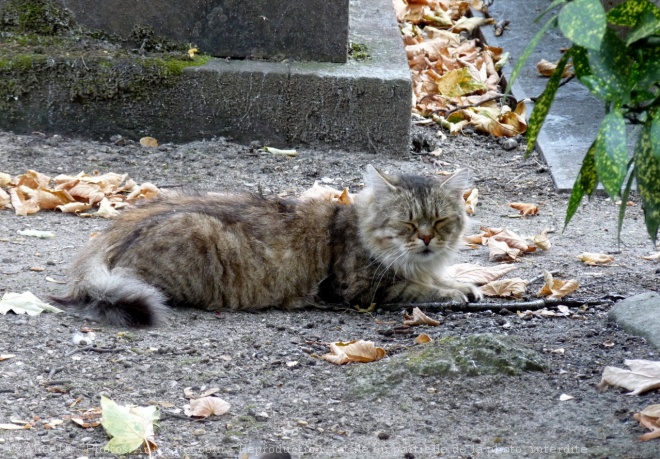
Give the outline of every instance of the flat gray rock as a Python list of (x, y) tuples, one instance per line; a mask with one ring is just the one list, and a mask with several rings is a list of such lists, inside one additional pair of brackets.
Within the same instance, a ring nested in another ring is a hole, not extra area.
[(660, 295), (655, 292), (646, 292), (626, 299), (616, 304), (609, 313), (609, 318), (617, 323), (625, 330), (629, 333), (646, 338), (651, 345), (660, 348)]

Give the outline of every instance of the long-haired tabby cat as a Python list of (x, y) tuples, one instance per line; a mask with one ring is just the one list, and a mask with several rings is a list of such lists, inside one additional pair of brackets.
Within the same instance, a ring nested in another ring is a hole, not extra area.
[(252, 309), (270, 307), (296, 308), (324, 301), (366, 305), (381, 303), (449, 299), (461, 302), (482, 296), (474, 285), (455, 281), (444, 276), (444, 270), (458, 244), (466, 221), (462, 194), (467, 179), (465, 171), (459, 171), (445, 180), (411, 175), (387, 175), (368, 165), (365, 175), (365, 187), (349, 205), (322, 199), (294, 200), (272, 199), (254, 194), (216, 195), (183, 195), (159, 198), (123, 214), (102, 234), (90, 241), (75, 260), (71, 269), (72, 285), (66, 296), (52, 298), (59, 304), (77, 309), (83, 316), (120, 325), (145, 326), (158, 324), (168, 306), (189, 306), (206, 309)]

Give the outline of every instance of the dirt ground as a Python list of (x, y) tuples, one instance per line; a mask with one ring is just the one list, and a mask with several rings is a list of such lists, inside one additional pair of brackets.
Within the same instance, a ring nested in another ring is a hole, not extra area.
[[(625, 359), (658, 359), (658, 352), (640, 338), (628, 335), (607, 320), (608, 304), (571, 309), (572, 317), (523, 319), (500, 306), (510, 300), (495, 299), (492, 311), (429, 313), (444, 322), (438, 327), (419, 327), (412, 333), (400, 333), (401, 311), (362, 313), (353, 310), (235, 313), (172, 310), (165, 325), (151, 330), (122, 330), (63, 314), (0, 316), (0, 354), (16, 354), (0, 363), (0, 424), (19, 419), (33, 423), (30, 430), (0, 430), (1, 458), (48, 458), (117, 457), (101, 450), (109, 438), (101, 427), (84, 429), (66, 418), (98, 405), (102, 394), (122, 404), (161, 404), (161, 429), (156, 433), (157, 458), (236, 458), (245, 447), (287, 451), (295, 458), (565, 458), (658, 458), (658, 440), (642, 444), (636, 437), (646, 432), (632, 419), (632, 414), (660, 400), (658, 391), (632, 397), (615, 388), (602, 393), (595, 389), (605, 365), (622, 367)], [(551, 250), (524, 255), (508, 277), (536, 278), (543, 269), (557, 271), (556, 278), (579, 280), (580, 286), (571, 298), (621, 298), (658, 288), (658, 263), (640, 259), (654, 251), (643, 225), (643, 217), (635, 194), (626, 216), (620, 249), (616, 240), (616, 205), (601, 195), (582, 207), (566, 231), (561, 233), (568, 196), (555, 191), (547, 168), (539, 157), (523, 158), (523, 146), (508, 152), (495, 140), (480, 135), (444, 138), (429, 128), (416, 128), (412, 150), (397, 158), (337, 151), (301, 150), (297, 158), (278, 157), (220, 139), (151, 149), (129, 141), (125, 146), (40, 135), (21, 136), (0, 132), (0, 171), (16, 175), (30, 168), (49, 175), (87, 171), (128, 173), (139, 183), (147, 181), (164, 188), (255, 192), (260, 186), (265, 194), (298, 193), (317, 181), (358, 192), (364, 167), (370, 163), (382, 169), (432, 175), (467, 167), (481, 195), (472, 226), (506, 227), (526, 237), (554, 227)], [(363, 365), (386, 371), (389, 364), (420, 347), (413, 338), (423, 331), (435, 340), (485, 333), (511, 336), (540, 355), (546, 371), (530, 371), (516, 376), (479, 374), (446, 376), (406, 374), (395, 384), (373, 382), (374, 392), (356, 390), (356, 365), (336, 366), (315, 357), (326, 352), (328, 342), (358, 339), (372, 340), (389, 352), (385, 360)], [(92, 233), (103, 229), (109, 222), (44, 211), (29, 217), (17, 217), (8, 209), (0, 211), (0, 293), (30, 291), (41, 298), (64, 291), (65, 286), (51, 281), (65, 281), (67, 264)], [(228, 414), (200, 421), (189, 420), (182, 411), (188, 386), (197, 394), (213, 387), (232, 406)], [(582, 252), (614, 253), (615, 261), (609, 266), (587, 267), (575, 257)], [(464, 248), (456, 261), (490, 265), (487, 248)], [(539, 204), (539, 216), (517, 218), (507, 204), (515, 200)], [(73, 334), (84, 327), (96, 328), (95, 350), (72, 341)], [(25, 238), (16, 233), (25, 229), (54, 231), (54, 239)], [(537, 281), (527, 289), (532, 300), (543, 282)], [(52, 420), (65, 420), (50, 430), (43, 425)], [(573, 395), (573, 400), (560, 401), (561, 394)], [(576, 151), (576, 168), (583, 153)]]

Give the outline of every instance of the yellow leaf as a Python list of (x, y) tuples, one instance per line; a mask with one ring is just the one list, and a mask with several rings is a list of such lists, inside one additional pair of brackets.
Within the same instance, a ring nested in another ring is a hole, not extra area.
[(194, 47), (191, 47), (187, 52), (188, 55), (192, 60), (199, 51), (198, 48)]
[(465, 67), (453, 70), (446, 73), (436, 80), (438, 90), (443, 96), (450, 97), (459, 97), (480, 90), (486, 89), (485, 85), (476, 79), (471, 72), (469, 68)]
[(404, 315), (404, 325), (414, 326), (415, 325), (424, 325), (437, 326), (441, 324), (441, 322), (431, 318), (425, 314), (417, 307), (415, 307), (412, 312), (412, 316)]
[(584, 252), (576, 256), (577, 258), (584, 262), (586, 265), (595, 266), (600, 265), (607, 264), (611, 263), (615, 258), (611, 255), (596, 253)]

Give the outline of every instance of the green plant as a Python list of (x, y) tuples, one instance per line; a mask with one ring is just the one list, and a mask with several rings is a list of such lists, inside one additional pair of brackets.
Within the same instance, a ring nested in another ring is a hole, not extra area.
[[(627, 0), (606, 13), (599, 0), (555, 0), (537, 20), (554, 10), (559, 9), (545, 24), (530, 43), (513, 70), (509, 87), (519, 73), (524, 63), (550, 26), (558, 27), (573, 44), (561, 58), (544, 91), (538, 99), (529, 121), (528, 135), (528, 154), (533, 148), (538, 134), (553, 101), (565, 68), (571, 61), (578, 80), (595, 96), (604, 102), (606, 113), (595, 139), (585, 156), (568, 204), (565, 225), (569, 223), (585, 194), (591, 197), (600, 182), (613, 200), (621, 198), (618, 226), (619, 237), (632, 182), (636, 180), (649, 236), (655, 244), (660, 224), (660, 9), (648, 0)], [(632, 157), (628, 155), (626, 122), (642, 125), (637, 138)]]

